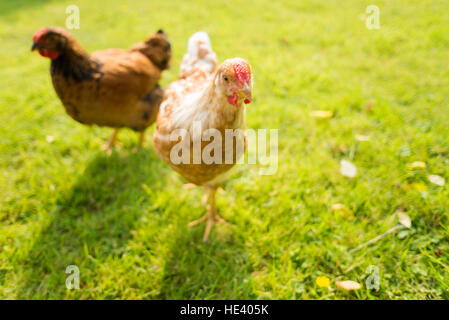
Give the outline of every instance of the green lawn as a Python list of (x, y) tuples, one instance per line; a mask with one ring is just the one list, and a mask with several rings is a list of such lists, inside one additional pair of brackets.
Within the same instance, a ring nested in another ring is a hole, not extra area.
[[(14, 1), (0, 0), (0, 123), (0, 298), (51, 299), (248, 299), (449, 299), (449, 185), (437, 186), (427, 180), (430, 173), (449, 179), (449, 32), (449, 4), (446, 0), (382, 1), (223, 1), (219, 3), (180, 1), (134, 1), (125, 6), (118, 1)], [(133, 151), (138, 135), (125, 129), (120, 136), (121, 146), (109, 157), (99, 149), (112, 129), (82, 126), (67, 116), (50, 83), (49, 61), (30, 51), (32, 34), (41, 26), (65, 26), (65, 7), (77, 3), (81, 13), (81, 29), (72, 31), (87, 50), (129, 46), (162, 27), (171, 39), (174, 53), (173, 67), (163, 75), (162, 86), (176, 79), (189, 36), (200, 29), (208, 32), (220, 61), (237, 55), (248, 59), (254, 68), (254, 102), (247, 107), (248, 128), (279, 128), (279, 169), (274, 176), (260, 176), (257, 165), (240, 165), (224, 187), (225, 193), (217, 197), (218, 210), (235, 228), (217, 226), (208, 244), (201, 243), (203, 227), (187, 228), (187, 222), (203, 215), (202, 189), (183, 190), (183, 180), (156, 157), (150, 139), (153, 127), (148, 130), (146, 147), (140, 152)], [(358, 251), (350, 251), (398, 224), (396, 211), (404, 211), (412, 220), (412, 228), (397, 231)], [(367, 4), (380, 7), (380, 30), (367, 30), (363, 17)], [(66, 266), (77, 265), (80, 270), (80, 290), (66, 290)], [(380, 269), (380, 290), (370, 290), (365, 285), (367, 266), (374, 265)], [(340, 160), (349, 160), (358, 167), (358, 175), (351, 179), (340, 174)], [(337, 288), (334, 281), (353, 280), (363, 284), (360, 290), (349, 292)], [(316, 119), (310, 115), (313, 110), (332, 110), (331, 119)], [(315, 283), (318, 276), (329, 277), (331, 285), (322, 289)], [(407, 165), (415, 161), (426, 162), (426, 169), (410, 169)], [(350, 210), (332, 211), (332, 204), (345, 204)], [(357, 141), (356, 135), (370, 136), (370, 141)]]

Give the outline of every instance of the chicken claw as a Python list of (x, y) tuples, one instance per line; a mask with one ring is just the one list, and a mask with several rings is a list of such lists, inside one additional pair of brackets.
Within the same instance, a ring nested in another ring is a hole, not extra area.
[(207, 188), (207, 200), (211, 203), (207, 207), (207, 213), (199, 219), (193, 221), (188, 224), (189, 227), (193, 227), (197, 225), (206, 221), (206, 225), (205, 230), (203, 237), (203, 242), (208, 242), (210, 233), (214, 224), (221, 223), (228, 226), (232, 225), (218, 215), (215, 204), (215, 195), (217, 190), (216, 188), (212, 189)]
[(209, 214), (208, 213), (204, 215), (200, 218), (190, 222), (188, 225), (188, 227), (193, 227), (203, 222), (208, 219)]

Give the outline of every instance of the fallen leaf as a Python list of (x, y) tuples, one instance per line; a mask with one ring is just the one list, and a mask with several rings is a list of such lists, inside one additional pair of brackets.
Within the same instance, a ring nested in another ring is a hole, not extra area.
[(310, 114), (312, 117), (322, 119), (327, 119), (332, 117), (333, 116), (333, 112), (332, 111), (322, 110), (315, 110), (310, 113)]
[(342, 216), (352, 215), (353, 213), (351, 209), (349, 209), (346, 205), (339, 203), (335, 203), (337, 204), (332, 204), (330, 208), (332, 212), (333, 212)]
[(370, 141), (371, 139), (371, 137), (370, 136), (362, 135), (356, 135), (355, 138), (358, 141), (364, 142), (366, 141)]
[(398, 212), (398, 218), (400, 223), (407, 228), (410, 228), (411, 226), (411, 220), (409, 216), (402, 212)]
[(426, 185), (425, 185), (421, 183), (413, 183), (411, 186), (418, 191), (422, 192), (426, 192), (427, 190), (427, 189)]
[(348, 177), (352, 178), (356, 176), (357, 174), (357, 169), (355, 165), (350, 162), (346, 160), (341, 160), (340, 165), (340, 171), (342, 175)]
[(413, 162), (407, 165), (407, 168), (410, 169), (425, 169), (426, 167), (426, 163), (421, 161), (416, 161), (414, 162)]
[(338, 281), (336, 282), (336, 286), (342, 289), (347, 290), (357, 290), (361, 288), (361, 284), (360, 284), (357, 282), (349, 280), (345, 280), (347, 281)]
[(440, 186), (444, 186), (445, 184), (445, 179), (443, 177), (436, 175), (429, 175), (428, 178), (429, 181), (434, 184)]
[(330, 279), (328, 277), (324, 276), (318, 276), (316, 280), (316, 284), (320, 287), (328, 287), (330, 284)]

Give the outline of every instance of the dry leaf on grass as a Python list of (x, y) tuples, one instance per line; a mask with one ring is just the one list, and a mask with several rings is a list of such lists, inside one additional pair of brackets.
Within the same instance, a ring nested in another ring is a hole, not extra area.
[(411, 220), (409, 216), (402, 212), (398, 212), (398, 218), (400, 223), (407, 228), (410, 228), (411, 226)]
[(413, 183), (411, 186), (415, 189), (420, 192), (426, 192), (427, 190), (427, 186), (421, 183)]
[(434, 184), (440, 186), (444, 186), (445, 184), (445, 179), (443, 177), (436, 175), (429, 175), (428, 178), (429, 181)]
[(361, 288), (361, 284), (360, 284), (357, 282), (349, 280), (345, 280), (347, 281), (338, 281), (336, 282), (336, 286), (342, 289), (347, 290), (357, 290)]
[(342, 175), (348, 177), (352, 178), (356, 176), (357, 174), (357, 167), (353, 164), (350, 162), (346, 160), (341, 160), (340, 165), (340, 171)]
[(333, 112), (332, 111), (322, 110), (315, 110), (310, 113), (310, 114), (312, 117), (322, 119), (327, 119), (332, 117), (333, 116)]
[(352, 215), (352, 210), (350, 209), (345, 205), (340, 203), (335, 203), (337, 204), (332, 204), (330, 208), (332, 212), (342, 216)]
[(426, 163), (421, 161), (416, 161), (414, 162), (413, 162), (407, 165), (407, 168), (410, 169), (425, 169), (426, 167)]
[(355, 138), (357, 141), (364, 142), (369, 141), (371, 140), (370, 136), (362, 135), (356, 135)]
[(316, 280), (316, 284), (320, 287), (328, 287), (330, 284), (330, 279), (328, 277), (324, 276), (318, 276)]

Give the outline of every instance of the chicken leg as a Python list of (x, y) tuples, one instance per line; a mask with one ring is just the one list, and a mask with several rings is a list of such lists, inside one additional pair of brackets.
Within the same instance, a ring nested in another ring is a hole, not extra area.
[(113, 133), (109, 140), (102, 146), (102, 150), (105, 150), (108, 155), (110, 155), (112, 151), (112, 148), (115, 146), (119, 130), (118, 128), (115, 128)]
[(145, 131), (141, 131), (139, 135), (139, 141), (137, 149), (137, 151), (140, 151), (142, 147), (145, 140)]
[(221, 223), (229, 226), (229, 223), (218, 215), (216, 208), (215, 202), (215, 198), (217, 187), (206, 187), (207, 202), (209, 202), (209, 205), (207, 205), (207, 213), (202, 217), (189, 223), (188, 226), (193, 227), (205, 221), (206, 221), (206, 225), (205, 230), (203, 237), (203, 242), (207, 242), (212, 228), (216, 223)]

